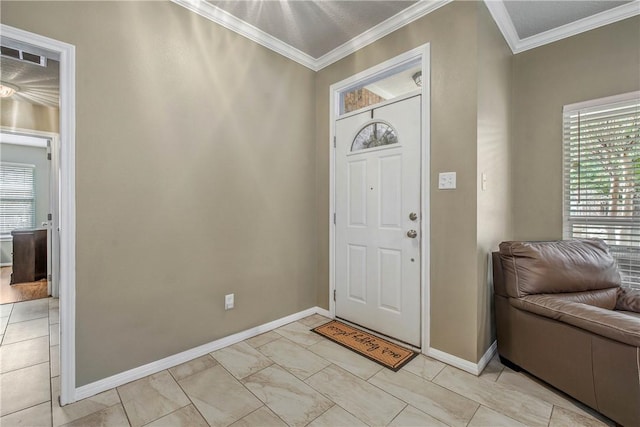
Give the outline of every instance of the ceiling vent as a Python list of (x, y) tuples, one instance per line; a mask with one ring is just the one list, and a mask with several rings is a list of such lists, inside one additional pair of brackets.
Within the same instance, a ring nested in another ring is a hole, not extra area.
[(3, 57), (9, 58), (45, 67), (47, 66), (47, 59), (46, 57), (30, 53), (22, 50), (4, 46), (0, 46), (0, 55)]

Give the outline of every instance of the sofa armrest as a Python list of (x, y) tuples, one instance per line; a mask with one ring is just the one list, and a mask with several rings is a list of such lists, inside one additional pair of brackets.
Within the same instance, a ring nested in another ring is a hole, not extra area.
[(569, 324), (607, 338), (640, 348), (640, 318), (615, 311), (562, 299), (549, 294), (541, 294), (539, 295), (531, 295), (520, 298), (509, 298), (510, 304), (516, 308)]
[(621, 287), (617, 289), (617, 299), (615, 308), (618, 310), (627, 311), (636, 313), (640, 313), (640, 289), (634, 289)]

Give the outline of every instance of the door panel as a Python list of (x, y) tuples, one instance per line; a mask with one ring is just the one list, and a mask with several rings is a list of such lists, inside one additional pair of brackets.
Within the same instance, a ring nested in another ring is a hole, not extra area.
[[(421, 100), (420, 95), (336, 121), (336, 316), (416, 346), (420, 346), (420, 234), (412, 238), (407, 235), (408, 230), (420, 231), (420, 170)], [(411, 212), (417, 213), (418, 219), (413, 221), (408, 217)]]
[(349, 245), (347, 265), (348, 269), (348, 291), (349, 298), (357, 302), (366, 303), (366, 280), (367, 276), (366, 272), (367, 268), (367, 248), (363, 246)]
[(367, 179), (366, 172), (366, 161), (362, 160), (359, 160), (348, 163), (349, 211), (349, 224), (352, 226), (366, 226), (367, 211), (366, 200), (367, 195), (366, 190), (366, 183)]

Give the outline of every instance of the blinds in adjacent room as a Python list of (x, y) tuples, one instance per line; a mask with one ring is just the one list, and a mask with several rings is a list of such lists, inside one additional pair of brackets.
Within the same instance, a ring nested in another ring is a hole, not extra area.
[(617, 260), (625, 286), (640, 287), (640, 91), (627, 94), (566, 106), (563, 113), (564, 165), (564, 238), (601, 238), (608, 244), (613, 255)]
[(7, 235), (13, 230), (19, 228), (26, 228), (35, 226), (35, 212), (34, 165), (7, 163), (0, 163), (0, 235)]

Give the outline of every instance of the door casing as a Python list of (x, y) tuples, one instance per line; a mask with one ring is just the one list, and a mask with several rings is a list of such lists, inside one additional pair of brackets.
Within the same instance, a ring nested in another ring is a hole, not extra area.
[[(427, 43), (370, 68), (330, 86), (329, 101), (330, 138), (329, 143), (330, 157), (330, 198), (328, 218), (329, 224), (329, 309), (334, 318), (335, 310), (334, 292), (336, 288), (335, 248), (336, 238), (336, 227), (334, 221), (334, 215), (336, 211), (335, 198), (335, 127), (336, 119), (347, 115), (340, 116), (340, 94), (347, 89), (357, 86), (359, 82), (369, 81), (377, 76), (388, 74), (394, 69), (411, 62), (420, 60), (422, 68), (422, 110), (421, 184), (421, 202), (422, 220), (420, 225), (421, 245), (421, 254), (420, 258), (421, 272), (420, 282), (421, 290), (421, 324), (422, 338), (421, 352), (426, 353), (430, 347), (430, 289), (429, 285), (430, 271), (430, 125), (430, 44)], [(375, 106), (385, 105), (382, 103)]]
[(60, 167), (59, 196), (60, 258), (59, 282), (60, 306), (60, 375), (61, 381), (60, 404), (64, 405), (77, 401), (76, 384), (75, 342), (76, 252), (75, 173), (75, 135), (76, 131), (75, 120), (75, 90), (76, 86), (75, 71), (75, 46), (64, 42), (9, 26), (0, 23), (0, 33), (3, 40), (7, 40), (16, 45), (29, 47), (34, 52), (58, 60), (60, 64), (60, 102), (59, 115)]

